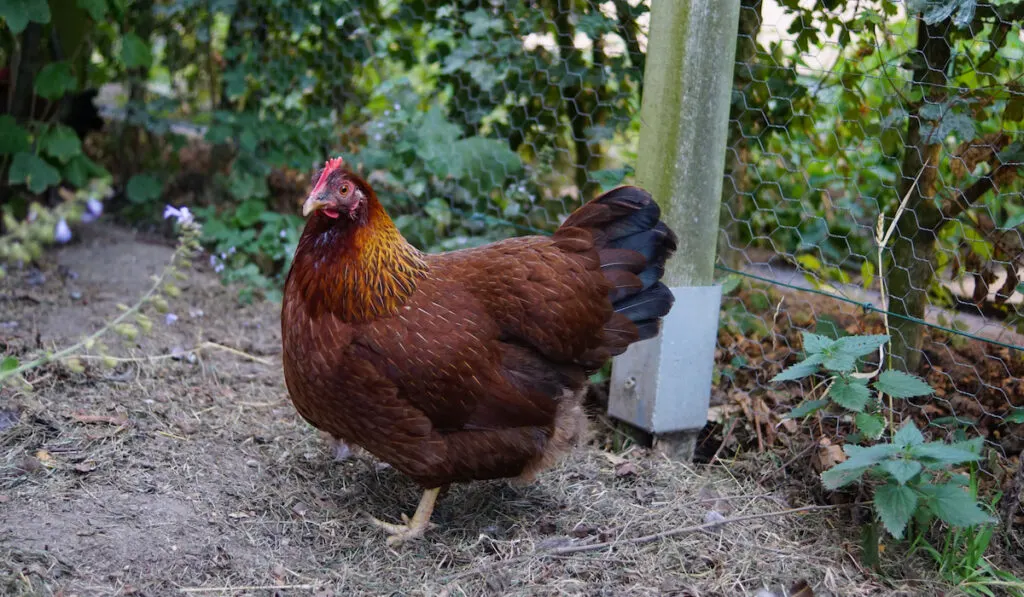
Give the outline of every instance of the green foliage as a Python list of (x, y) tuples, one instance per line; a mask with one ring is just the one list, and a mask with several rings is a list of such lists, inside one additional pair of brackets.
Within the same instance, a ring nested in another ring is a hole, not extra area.
[[(931, 556), (938, 566), (939, 574), (967, 595), (991, 597), (1001, 594), (1021, 594), (1024, 590), (1024, 580), (1010, 573), (997, 568), (985, 557), (996, 529), (995, 525), (984, 525), (959, 528), (953, 528), (943, 536), (937, 547), (932, 547), (923, 531), (912, 537), (911, 552), (922, 551)], [(997, 494), (987, 508), (992, 511), (996, 511), (996, 504), (1002, 496)]]
[(218, 213), (212, 208), (199, 209), (196, 214), (205, 221), (201, 238), (204, 244), (211, 248), (210, 263), (227, 283), (241, 284), (240, 297), (243, 301), (250, 302), (257, 292), (272, 300), (281, 300), (280, 290), (297, 243), (303, 220), (294, 214), (279, 214), (269, 210), (265, 202), (260, 199), (250, 199), (227, 211)]
[[(912, 519), (925, 520), (933, 517), (955, 527), (968, 527), (992, 522), (992, 518), (980, 508), (973, 494), (965, 489), (957, 476), (952, 474), (953, 467), (981, 460), (982, 438), (949, 443), (942, 441), (928, 442), (912, 420), (907, 422), (886, 441), (865, 446), (848, 443), (842, 447), (847, 459), (820, 474), (826, 489), (834, 490), (871, 478), (876, 479), (873, 505), (878, 518), (888, 533), (898, 539), (902, 538)], [(897, 398), (925, 396), (933, 392), (926, 382), (912, 375), (891, 370), (880, 373), (874, 383), (868, 384), (867, 377), (856, 373), (859, 359), (876, 352), (888, 343), (889, 336), (848, 336), (837, 339), (811, 333), (803, 332), (805, 358), (777, 375), (772, 381), (796, 380), (811, 376), (823, 369), (829, 377), (825, 397), (806, 401), (788, 414), (790, 418), (805, 417), (832, 405), (854, 414), (854, 423), (861, 441), (875, 442), (884, 435), (885, 426), (879, 396), (885, 394)]]
[(50, 21), (51, 16), (47, 0), (0, 0), (0, 18), (3, 18), (11, 32), (16, 35), (21, 33), (30, 22), (44, 24)]
[[(731, 217), (744, 224), (734, 227), (733, 247), (756, 245), (792, 256), (816, 284), (847, 280), (859, 270), (867, 287), (876, 280), (875, 264), (864, 258), (875, 253), (874, 236), (878, 214), (892, 215), (915, 172), (902, 172), (904, 154), (922, 149), (906, 146), (910, 124), (920, 122), (922, 137), (938, 145), (936, 199), (948, 200), (992, 172), (996, 165), (1024, 162), (992, 135), (1005, 134), (1012, 142), (1019, 134), (1024, 118), (1020, 79), (1024, 71), (1024, 43), (1017, 34), (1024, 13), (1019, 2), (978, 3), (974, 0), (914, 0), (906, 4), (890, 0), (779, 3), (792, 18), (787, 41), (757, 45), (750, 60), (736, 68), (732, 136), (739, 158), (732, 175), (738, 191), (729, 207)], [(991, 229), (974, 227), (991, 217), (997, 229), (1014, 229), (1024, 222), (1013, 198), (1024, 186), (1019, 177), (1005, 171), (997, 192), (985, 192), (963, 213), (943, 207), (938, 219), (939, 249), (926, 278), (913, 282), (916, 288), (931, 288), (935, 302), (952, 303), (952, 297), (939, 286), (940, 273), (954, 277), (977, 272), (992, 263), (1018, 262), (1020, 253), (996, 249)], [(921, 57), (917, 45), (917, 14), (946, 32), (951, 52), (946, 84), (922, 86), (912, 80)], [(816, 55), (827, 36), (835, 39), (841, 51), (834, 65), (823, 67), (804, 58)], [(965, 170), (959, 157), (967, 146), (993, 146), (994, 154)], [(1011, 312), (1015, 309), (1000, 299), (1001, 308)], [(904, 20), (899, 9), (904, 7), (911, 18)]]

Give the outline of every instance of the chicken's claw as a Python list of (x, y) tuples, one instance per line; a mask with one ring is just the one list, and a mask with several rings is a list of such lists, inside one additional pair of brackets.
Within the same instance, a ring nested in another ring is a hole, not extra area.
[(401, 517), (404, 524), (395, 524), (386, 522), (371, 516), (370, 521), (390, 535), (386, 540), (387, 545), (393, 547), (408, 541), (422, 537), (426, 531), (434, 526), (430, 521), (431, 516), (440, 488), (425, 490), (415, 513), (411, 518), (403, 513)]

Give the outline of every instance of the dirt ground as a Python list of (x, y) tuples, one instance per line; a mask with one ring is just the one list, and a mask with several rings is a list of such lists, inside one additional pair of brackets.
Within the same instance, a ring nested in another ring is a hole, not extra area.
[[(877, 595), (950, 594), (917, 558), (886, 557), (889, 578), (916, 579), (895, 584), (861, 570), (854, 555), (859, 536), (846, 508), (787, 513), (812, 499), (784, 489), (768, 490), (756, 484), (762, 470), (680, 464), (636, 447), (616, 454), (589, 445), (527, 487), (494, 482), (454, 487), (435, 511), (436, 528), (418, 543), (392, 551), (366, 515), (392, 520), (415, 507), (419, 489), (394, 471), (363, 458), (335, 461), (317, 432), (298, 418), (286, 394), (280, 368), (278, 310), (272, 303), (244, 306), (207, 271), (195, 271), (170, 309), (179, 319), (170, 325), (161, 320), (133, 347), (109, 344), (126, 355), (179, 355), (111, 370), (90, 366), (83, 375), (52, 366), (33, 372), (34, 393), (0, 389), (0, 595), (686, 595)], [(94, 225), (69, 246), (52, 253), (41, 272), (11, 271), (0, 287), (0, 351), (10, 355), (66, 345), (113, 317), (117, 303), (132, 303), (171, 254), (167, 244), (107, 225)], [(259, 361), (221, 350), (188, 351), (206, 341), (246, 352)], [(747, 517), (715, 528), (686, 529), (724, 519)]]

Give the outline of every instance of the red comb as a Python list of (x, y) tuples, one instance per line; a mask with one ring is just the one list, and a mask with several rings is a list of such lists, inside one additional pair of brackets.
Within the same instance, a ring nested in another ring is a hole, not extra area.
[(313, 190), (314, 194), (322, 190), (322, 187), (326, 184), (328, 177), (331, 173), (344, 165), (344, 160), (341, 156), (328, 160)]

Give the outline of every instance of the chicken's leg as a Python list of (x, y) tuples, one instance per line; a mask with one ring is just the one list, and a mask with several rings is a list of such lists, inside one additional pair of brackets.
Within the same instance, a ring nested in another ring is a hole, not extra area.
[(430, 520), (440, 488), (432, 488), (425, 491), (412, 518), (402, 514), (402, 518), (405, 524), (398, 525), (385, 522), (371, 516), (372, 522), (386, 531), (390, 536), (386, 539), (388, 546), (394, 546), (409, 540), (421, 537), (430, 525)]

